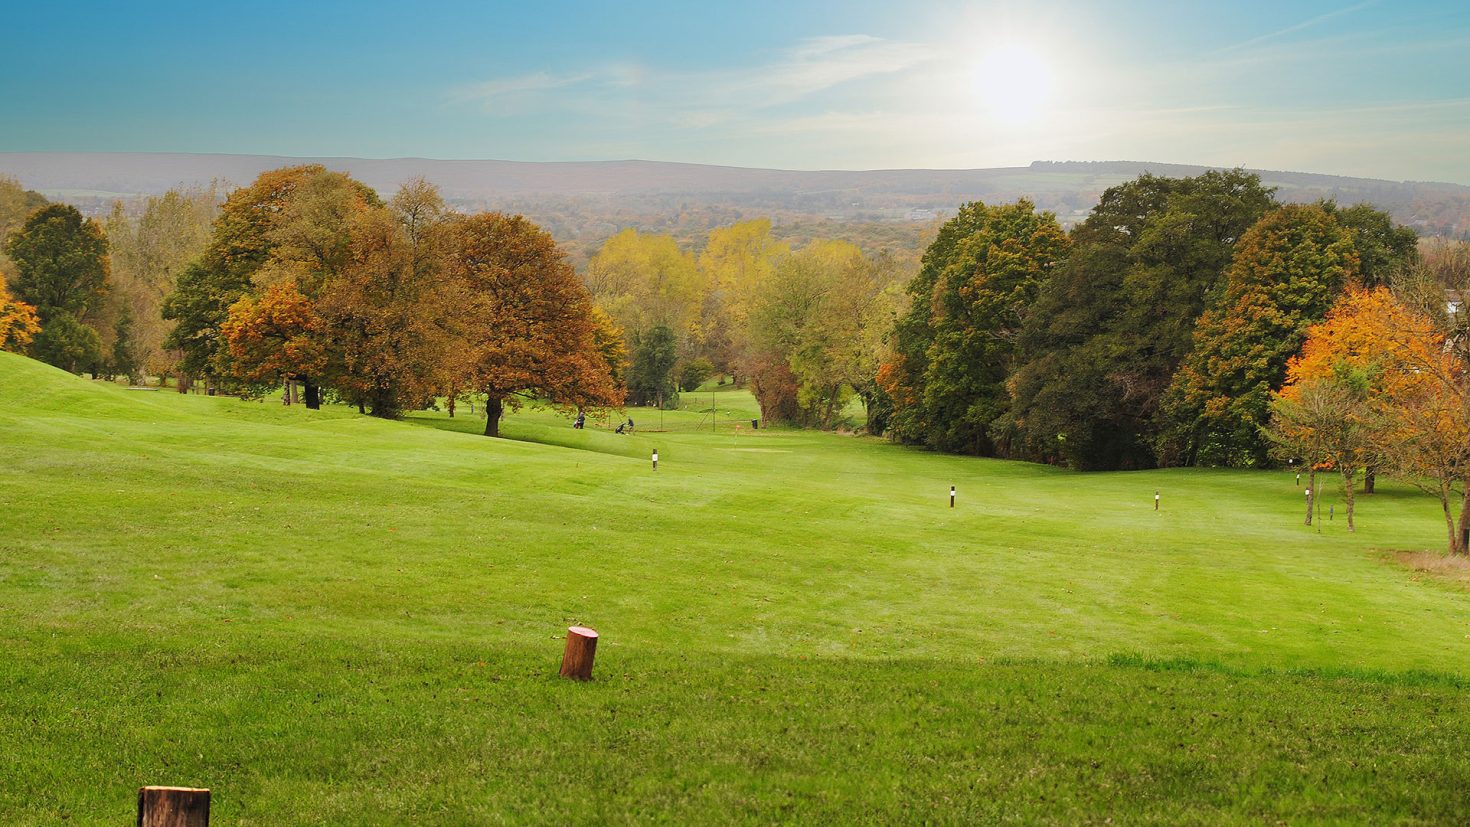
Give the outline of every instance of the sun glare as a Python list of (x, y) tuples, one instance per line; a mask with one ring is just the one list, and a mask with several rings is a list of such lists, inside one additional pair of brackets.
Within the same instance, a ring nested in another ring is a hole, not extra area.
[(1048, 109), (1053, 94), (1054, 74), (1051, 62), (1038, 50), (1026, 43), (1007, 42), (993, 45), (982, 50), (976, 65), (975, 86), (979, 101), (995, 121), (1003, 125), (1020, 126), (1036, 122)]

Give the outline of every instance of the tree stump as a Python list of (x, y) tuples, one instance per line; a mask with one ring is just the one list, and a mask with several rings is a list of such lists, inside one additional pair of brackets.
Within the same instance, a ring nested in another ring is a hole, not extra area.
[(585, 627), (575, 626), (569, 628), (560, 672), (560, 676), (578, 680), (591, 680), (593, 664), (599, 634), (595, 630)]
[(208, 789), (156, 786), (147, 786), (139, 789), (137, 827), (209, 827), (210, 793)]

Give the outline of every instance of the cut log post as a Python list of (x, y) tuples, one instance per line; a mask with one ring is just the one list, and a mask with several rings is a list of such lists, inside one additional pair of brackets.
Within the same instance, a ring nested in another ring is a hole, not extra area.
[(569, 628), (560, 672), (560, 676), (578, 680), (591, 680), (595, 653), (599, 634), (595, 630), (585, 627), (575, 626)]
[(137, 827), (209, 827), (210, 793), (208, 789), (156, 786), (140, 787), (138, 799)]

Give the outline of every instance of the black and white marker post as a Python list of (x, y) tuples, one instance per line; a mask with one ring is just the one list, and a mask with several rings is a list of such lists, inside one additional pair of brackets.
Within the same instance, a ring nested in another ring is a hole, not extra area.
[(954, 485), (951, 485), (949, 491), (949, 502), (950, 508), (955, 508), (956, 489)]
[(1160, 511), (1160, 493), (1156, 490), (1154, 501), (1155, 511)]
[(656, 471), (658, 464), (658, 452), (656, 448), (652, 450), (652, 470)]

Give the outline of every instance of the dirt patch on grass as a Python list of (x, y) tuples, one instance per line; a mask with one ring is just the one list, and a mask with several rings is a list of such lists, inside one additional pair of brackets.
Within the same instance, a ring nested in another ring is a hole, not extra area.
[(1425, 576), (1457, 584), (1463, 588), (1470, 589), (1470, 557), (1427, 551), (1397, 551), (1390, 554), (1392, 560), (1418, 573), (1415, 580)]

